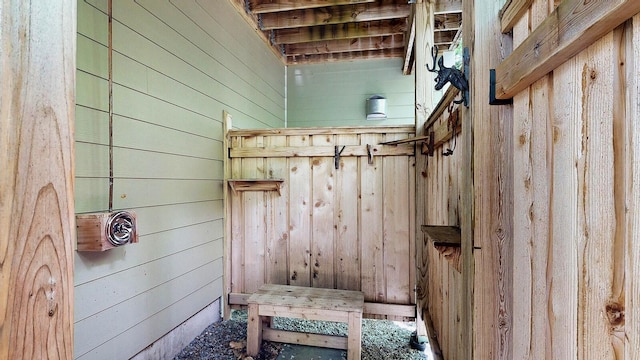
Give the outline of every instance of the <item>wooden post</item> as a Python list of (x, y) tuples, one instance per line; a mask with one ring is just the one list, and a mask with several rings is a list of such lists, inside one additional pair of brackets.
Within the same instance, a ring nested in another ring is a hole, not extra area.
[(501, 34), (499, 14), (503, 1), (463, 1), (463, 45), (470, 48), (470, 107), (463, 110), (464, 176), (465, 185), (462, 196), (463, 209), (462, 213), (463, 301), (466, 307), (461, 320), (463, 329), (473, 329), (473, 339), (468, 338), (469, 334), (463, 334), (463, 347), (468, 348), (468, 343), (473, 342), (472, 353), (465, 354), (464, 359), (511, 359), (512, 283), (512, 214), (513, 210), (512, 119), (512, 107), (508, 105), (496, 106), (489, 105), (489, 70), (499, 65), (504, 55), (510, 53), (512, 46), (510, 36)]
[(231, 240), (232, 236), (231, 225), (231, 203), (229, 195), (229, 186), (227, 182), (230, 177), (230, 161), (228, 152), (229, 146), (229, 136), (228, 132), (232, 129), (232, 116), (227, 111), (223, 111), (223, 171), (223, 198), (225, 211), (224, 232), (224, 259), (224, 276), (223, 309), (223, 315), (224, 319), (230, 319), (230, 307), (228, 297), (231, 291), (231, 258), (232, 254), (231, 247)]
[(73, 359), (73, 256), (75, 236), (73, 193), (74, 173), (73, 131), (75, 91), (76, 51), (76, 0), (27, 2), (16, 0), (3, 0), (0, 4), (0, 64), (0, 337), (0, 359)]
[[(415, 116), (416, 136), (424, 135), (424, 126), (433, 108), (433, 94), (434, 74), (427, 70), (427, 65), (432, 61), (431, 54), (431, 48), (434, 44), (433, 32), (434, 26), (434, 14), (435, 2), (431, 0), (418, 0), (415, 5), (415, 24), (416, 28), (415, 37), (415, 100), (416, 112)], [(421, 244), (424, 237), (420, 227), (426, 223), (426, 209), (428, 205), (426, 180), (427, 176), (427, 166), (428, 158), (416, 150), (416, 213), (415, 240), (417, 249), (421, 248)], [(426, 311), (427, 283), (417, 278), (417, 292), (418, 298), (416, 302), (417, 308), (416, 320), (418, 336), (426, 336), (427, 332), (422, 311)], [(423, 252), (416, 251), (416, 257)]]

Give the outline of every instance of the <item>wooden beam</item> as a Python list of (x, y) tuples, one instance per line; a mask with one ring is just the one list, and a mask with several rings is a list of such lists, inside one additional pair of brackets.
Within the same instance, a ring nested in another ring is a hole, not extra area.
[(453, 86), (449, 86), (440, 100), (425, 122), (423, 130), (426, 130), (433, 125), (456, 98), (460, 91)]
[[(282, 147), (255, 147), (229, 148), (229, 154), (231, 158), (250, 158), (259, 157), (263, 158), (278, 157), (333, 157), (335, 154), (335, 146), (284, 146)], [(371, 150), (374, 156), (378, 156), (382, 155), (389, 156), (405, 156), (414, 154), (414, 147), (409, 144), (403, 144), (398, 146), (373, 145)], [(342, 157), (355, 156), (368, 156), (367, 145), (346, 145), (340, 156)], [(338, 147), (342, 150), (342, 145)]]
[(402, 69), (403, 75), (407, 75), (411, 73), (411, 69), (413, 68), (413, 63), (415, 59), (414, 53), (415, 37), (415, 7), (411, 7), (410, 14), (408, 20), (409, 27), (408, 34), (405, 38), (405, 46), (403, 67)]
[(303, 1), (295, 0), (249, 0), (249, 10), (254, 13), (257, 14), (286, 11), (316, 8), (321, 7), (358, 4), (375, 2), (377, 0), (307, 0)]
[(434, 14), (453, 13), (462, 13), (462, 0), (436, 0), (434, 8)]
[[(424, 125), (432, 108), (434, 92), (433, 85), (434, 73), (427, 71), (427, 65), (431, 60), (431, 50), (433, 45), (434, 13), (435, 1), (424, 0), (415, 4), (415, 16), (416, 36), (414, 49), (415, 55), (415, 136), (424, 135)], [(415, 199), (416, 211), (415, 224), (424, 224), (427, 219), (427, 209), (429, 196), (427, 182), (428, 156), (417, 153), (415, 162), (416, 166), (415, 177), (416, 194)], [(416, 331), (418, 336), (426, 336), (428, 332), (432, 337), (436, 337), (432, 328), (427, 332), (429, 320), (427, 298), (424, 294), (416, 299)], [(422, 239), (422, 233), (418, 226), (415, 226), (414, 239)], [(431, 342), (432, 348), (436, 342)], [(422, 253), (418, 249), (415, 253)]]
[(291, 65), (310, 64), (328, 62), (348, 61), (359, 60), (394, 58), (402, 58), (404, 54), (403, 48), (395, 48), (391, 49), (375, 50), (345, 53), (335, 53), (329, 54), (309, 55), (293, 56), (287, 57), (287, 64)]
[(296, 135), (302, 136), (307, 135), (350, 135), (362, 133), (362, 129), (366, 129), (366, 134), (396, 134), (403, 133), (408, 134), (413, 132), (413, 128), (408, 126), (378, 126), (374, 127), (364, 126), (358, 126), (354, 127), (337, 127), (325, 128), (321, 127), (307, 128), (285, 128), (263, 129), (239, 129), (229, 130), (229, 137), (240, 136), (244, 137), (253, 136), (285, 135), (289, 136)]
[(395, 35), (391, 36), (362, 37), (355, 39), (332, 40), (294, 44), (289, 44), (284, 46), (285, 52), (287, 56), (306, 55), (324, 54), (344, 52), (388, 49), (404, 47), (404, 42), (403, 35)]
[(403, 34), (407, 29), (407, 22), (403, 19), (394, 19), (390, 20), (385, 20), (361, 22), (354, 22), (343, 24), (322, 25), (305, 28), (295, 28), (274, 30), (274, 42), (277, 44), (286, 44), (338, 39), (349, 39), (358, 38), (364, 36), (385, 36), (399, 34)]
[(0, 5), (0, 43), (3, 49), (0, 53), (0, 161), (2, 168), (0, 172), (0, 359), (45, 358), (73, 359), (73, 311), (74, 291), (73, 270), (75, 235), (74, 194), (74, 127), (77, 19), (76, 0), (23, 2), (19, 0), (1, 0)]
[(497, 99), (509, 99), (539, 79), (553, 70), (640, 11), (640, 1), (634, 0), (620, 0), (602, 1), (564, 0), (545, 21), (532, 32), (529, 37), (502, 62), (496, 69), (496, 78), (495, 91)]
[(534, 0), (508, 0), (504, 5), (500, 12), (501, 24), (502, 33), (506, 33), (512, 30), (514, 26), (517, 22), (529, 9)]
[(272, 13), (262, 14), (260, 20), (262, 30), (266, 30), (313, 26), (354, 22), (395, 19), (396, 18), (406, 18), (409, 14), (409, 6), (405, 4), (401, 5), (389, 4), (384, 4), (376, 6), (370, 6), (366, 4), (358, 5), (334, 7), (315, 9), (298, 10), (282, 13)]

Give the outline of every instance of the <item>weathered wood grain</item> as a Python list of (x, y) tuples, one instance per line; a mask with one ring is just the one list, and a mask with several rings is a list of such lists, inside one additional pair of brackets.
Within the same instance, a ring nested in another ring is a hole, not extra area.
[[(511, 359), (512, 296), (512, 195), (512, 111), (508, 106), (492, 107), (487, 103), (488, 95), (489, 73), (485, 71), (473, 71), (470, 80), (472, 96), (470, 109), (473, 127), (473, 209), (469, 210), (473, 215), (473, 262), (475, 266), (473, 299), (473, 357), (481, 359)], [(470, 40), (471, 69), (493, 69), (503, 60), (502, 55), (511, 51), (511, 39), (501, 33), (498, 16), (500, 2), (484, 2), (470, 8), (473, 19), (469, 29), (465, 17), (464, 40)], [(463, 237), (463, 270), (471, 262), (468, 254), (465, 260), (464, 246), (471, 243)], [(468, 122), (463, 122), (463, 133)]]
[(74, 212), (74, 151), (73, 147), (76, 55), (76, 2), (70, 1), (26, 3), (18, 1), (5, 0), (0, 5), (1, 32), (0, 73), (0, 161), (2, 168), (0, 179), (0, 358), (13, 359), (47, 358), (52, 359), (71, 359), (73, 355), (73, 290)]
[(496, 99), (508, 99), (557, 67), (640, 11), (640, 2), (633, 0), (621, 0), (585, 2), (581, 0), (566, 0), (559, 4), (555, 11), (531, 33), (529, 37), (502, 62), (496, 68)]
[[(302, 157), (304, 158), (289, 158), (289, 177), (290, 181), (289, 190), (289, 240), (289, 275), (289, 285), (306, 286), (311, 286), (311, 219), (312, 204), (311, 181), (311, 169), (310, 158)], [(288, 140), (288, 146), (311, 146), (309, 136), (305, 136), (291, 135)]]
[[(311, 259), (312, 275), (312, 287), (334, 288), (334, 249), (335, 245), (334, 218), (334, 213), (337, 209), (334, 202), (335, 186), (334, 178), (335, 174), (334, 160), (330, 157), (311, 157), (311, 177), (312, 181), (311, 214), (311, 223), (312, 227), (311, 240), (312, 255)], [(335, 144), (334, 135), (316, 135), (311, 138), (311, 146), (325, 146)]]

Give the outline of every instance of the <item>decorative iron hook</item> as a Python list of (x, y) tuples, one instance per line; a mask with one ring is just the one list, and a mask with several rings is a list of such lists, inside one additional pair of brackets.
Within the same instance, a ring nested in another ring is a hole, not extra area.
[[(432, 48), (433, 67), (431, 69), (427, 63), (426, 67), (429, 72), (438, 73), (434, 80), (436, 83), (435, 90), (441, 90), (446, 83), (450, 83), (460, 91), (462, 99), (452, 101), (456, 104), (460, 104), (462, 103), (467, 107), (467, 101), (466, 94), (469, 88), (467, 79), (464, 73), (463, 73), (458, 69), (454, 67), (448, 67), (444, 66), (444, 60), (442, 56), (437, 60), (438, 48), (435, 44)], [(436, 60), (439, 68), (440, 69), (436, 70)]]

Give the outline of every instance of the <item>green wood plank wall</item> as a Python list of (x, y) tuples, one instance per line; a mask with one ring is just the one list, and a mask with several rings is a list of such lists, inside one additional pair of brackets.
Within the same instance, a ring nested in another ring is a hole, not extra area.
[[(415, 87), (413, 75), (407, 76), (401, 74), (402, 59), (385, 59), (381, 60), (373, 60), (294, 66), (289, 66), (287, 70), (287, 127), (340, 126), (365, 126), (415, 124)], [(373, 95), (380, 95), (387, 98), (387, 119), (380, 121), (367, 121), (365, 111), (366, 99)]]
[[(242, 128), (284, 127), (285, 68), (227, 1), (194, 1), (114, 0), (113, 44), (114, 104), (114, 209), (134, 209), (139, 217), (140, 243), (100, 253), (75, 253), (75, 327), (74, 354), (77, 359), (125, 359), (134, 355), (211, 303), (222, 295), (223, 180), (222, 111), (226, 110), (233, 115), (235, 126)], [(107, 0), (78, 0), (78, 25), (76, 147), (76, 212), (105, 212), (108, 208), (108, 51)]]

